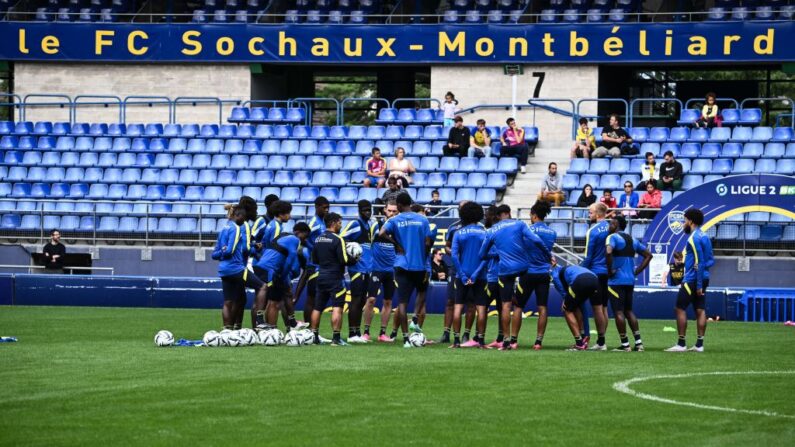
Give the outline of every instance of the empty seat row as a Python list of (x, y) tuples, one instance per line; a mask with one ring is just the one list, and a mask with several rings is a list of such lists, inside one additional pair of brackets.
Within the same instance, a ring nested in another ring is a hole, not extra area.
[(769, 5), (760, 5), (754, 8), (743, 6), (735, 6), (730, 8), (720, 7), (721, 6), (708, 8), (706, 21), (721, 21), (732, 20), (739, 21), (748, 20), (754, 18), (758, 20), (792, 20), (795, 15), (795, 5), (790, 5), (782, 4), (777, 6)]
[(63, 216), (47, 215), (42, 218), (36, 214), (21, 215), (13, 214), (4, 214), (0, 220), (0, 228), (7, 230), (33, 230), (57, 228), (63, 231), (82, 232), (147, 233), (213, 233), (221, 231), (228, 222), (226, 218), (163, 217), (159, 218), (103, 216), (81, 216), (67, 215)]
[(255, 107), (251, 108), (243, 107), (234, 107), (228, 120), (229, 122), (238, 123), (290, 123), (297, 124), (306, 121), (306, 111), (302, 108), (292, 107), (288, 108), (278, 107), (267, 108), (263, 107)]
[[(795, 158), (782, 158), (778, 159), (766, 158), (755, 159), (747, 158), (728, 159), (724, 158), (713, 159), (699, 158), (694, 160), (686, 159), (677, 159), (682, 165), (684, 174), (737, 174), (754, 172), (790, 175), (795, 167)], [(590, 160), (574, 158), (566, 174), (592, 174), (597, 175), (609, 173), (619, 175), (627, 173), (631, 174), (640, 173), (642, 165), (646, 162), (642, 159), (611, 159), (602, 158)]]
[[(780, 127), (774, 128), (762, 126), (758, 127), (737, 127), (733, 128), (725, 127), (716, 127), (711, 129), (679, 127), (669, 129), (665, 127), (655, 127), (651, 129), (640, 127), (627, 129), (635, 143), (652, 142), (662, 143), (667, 142), (725, 142), (729, 141), (736, 142), (781, 142), (786, 143), (795, 140), (795, 135), (792, 128)], [(596, 140), (601, 142), (602, 127), (596, 127), (593, 131)]]
[[(747, 108), (741, 109), (728, 108), (719, 110), (723, 125), (727, 126), (740, 125), (752, 126), (757, 125), (761, 122), (762, 116), (762, 110), (758, 108)], [(680, 113), (680, 117), (676, 124), (685, 126), (694, 124), (701, 116), (701, 109), (683, 109)]]
[[(167, 185), (113, 184), (109, 185), (98, 183), (89, 185), (84, 183), (69, 184), (65, 183), (16, 183), (12, 185), (0, 182), (0, 197), (18, 198), (65, 199), (121, 200), (174, 201), (235, 202), (243, 195), (254, 197), (261, 197), (274, 192), (284, 200), (301, 203), (311, 203), (319, 195), (323, 195), (333, 202), (353, 203), (364, 198), (372, 201), (383, 193), (374, 188), (338, 187), (292, 186), (279, 187), (271, 186), (262, 188), (254, 186), (199, 186)], [(430, 202), (433, 189), (439, 190), (443, 203), (452, 203), (464, 200), (476, 200), (480, 203), (491, 204), (496, 200), (496, 188), (485, 188), (463, 187), (458, 189), (448, 188), (418, 187), (407, 190), (418, 202), (425, 203)]]
[(649, 152), (661, 158), (668, 151), (673, 152), (676, 157), (689, 158), (780, 158), (795, 158), (795, 143), (766, 143), (742, 143), (729, 142), (725, 143), (662, 143), (644, 143), (640, 145), (640, 152), (637, 156), (645, 158), (645, 154)]

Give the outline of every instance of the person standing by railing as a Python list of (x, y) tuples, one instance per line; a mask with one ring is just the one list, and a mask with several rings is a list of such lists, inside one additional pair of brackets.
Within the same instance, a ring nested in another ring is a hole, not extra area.
[(44, 269), (41, 271), (46, 274), (63, 274), (63, 258), (66, 253), (65, 246), (60, 241), (60, 231), (54, 228), (51, 232), (51, 241), (46, 244), (43, 248), (44, 262)]

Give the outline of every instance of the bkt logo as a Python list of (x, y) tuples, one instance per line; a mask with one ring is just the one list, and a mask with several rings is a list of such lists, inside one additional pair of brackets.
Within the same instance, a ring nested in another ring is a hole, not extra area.
[(720, 184), (716, 186), (716, 191), (719, 196), (724, 196), (728, 193), (728, 189), (726, 185), (724, 184)]

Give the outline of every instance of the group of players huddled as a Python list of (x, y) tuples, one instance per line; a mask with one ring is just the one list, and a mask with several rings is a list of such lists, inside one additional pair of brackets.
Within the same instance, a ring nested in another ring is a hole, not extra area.
[[(310, 327), (316, 344), (344, 345), (371, 342), (370, 330), (377, 296), (383, 296), (379, 342), (394, 343), (400, 330), (405, 348), (411, 347), (409, 332), (422, 332), (431, 267), (430, 252), (437, 235), (437, 227), (425, 217), (425, 210), (404, 193), (383, 206), (383, 219), (373, 219), (373, 205), (367, 200), (358, 201), (358, 218), (344, 225), (341, 215), (329, 211), (330, 203), (324, 196), (314, 201), (314, 216), (307, 222), (297, 222), (289, 233), (282, 228), (291, 218), (292, 205), (271, 194), (265, 198), (266, 215), (258, 216), (256, 200), (245, 196), (235, 205), (228, 205), (230, 221), (219, 235), (212, 257), (218, 261), (224, 299), (222, 314), (224, 329), (241, 329), (245, 312), (247, 287), (256, 291), (250, 323), (258, 332), (275, 328), (280, 312), (287, 331)], [(590, 330), (584, 303), (590, 301), (596, 325), (597, 339), (590, 350), (606, 350), (607, 304), (611, 305), (620, 341), (616, 351), (644, 351), (638, 320), (633, 311), (633, 291), (636, 277), (648, 266), (653, 256), (642, 243), (626, 233), (627, 221), (620, 215), (607, 219), (607, 207), (600, 203), (589, 206), (590, 227), (586, 234), (586, 252), (580, 265), (559, 265), (552, 252), (557, 234), (543, 222), (551, 210), (547, 202), (536, 202), (531, 209), (531, 225), (513, 218), (508, 205), (490, 206), (487, 210), (472, 201), (459, 204), (459, 221), (448, 227), (444, 244), (451, 259), (443, 334), (438, 343), (451, 343), (450, 347), (517, 349), (525, 304), (534, 294), (538, 310), (537, 333), (532, 349), (541, 350), (547, 323), (550, 283), (563, 295), (563, 314), (575, 341), (570, 350), (589, 350)], [(685, 212), (684, 231), (689, 235), (684, 253), (685, 272), (676, 305), (679, 342), (666, 351), (702, 351), (706, 326), (705, 291), (709, 282), (709, 268), (714, 262), (709, 238), (700, 229), (704, 214), (693, 207)], [(485, 340), (488, 311), (493, 302), (499, 315), (498, 338), (489, 344)], [(697, 318), (698, 339), (692, 348), (686, 347), (687, 309), (692, 304)], [(333, 339), (327, 340), (318, 334), (321, 316), (330, 302)], [(341, 331), (348, 290), (345, 284), (346, 269), (349, 277), (348, 338), (343, 341)], [(295, 320), (294, 305), (306, 289), (303, 321)], [(345, 245), (355, 242), (361, 246), (361, 257), (351, 257)], [(416, 292), (414, 314), (409, 320), (407, 307)], [(395, 315), (391, 335), (386, 335), (391, 315)], [(475, 337), (468, 337), (477, 314)], [(635, 256), (642, 256), (642, 262), (635, 268)], [(468, 327), (461, 337), (462, 318)], [(293, 292), (292, 283), (298, 277), (298, 284)], [(630, 344), (629, 335), (634, 336), (634, 346)]]

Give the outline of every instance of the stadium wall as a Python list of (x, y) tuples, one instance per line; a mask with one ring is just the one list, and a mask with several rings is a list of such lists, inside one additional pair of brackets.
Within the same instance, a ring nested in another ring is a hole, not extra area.
[[(29, 94), (65, 94), (71, 96), (92, 94), (124, 97), (132, 95), (167, 96), (171, 98), (204, 96), (225, 99), (249, 98), (251, 93), (251, 76), (248, 64), (127, 64), (18, 62), (14, 64), (14, 81), (15, 93), (23, 97)], [(177, 122), (218, 123), (218, 107), (214, 105), (204, 105), (192, 106), (187, 104), (177, 107)], [(127, 113), (127, 122), (169, 122), (167, 106), (156, 105), (151, 108), (147, 106), (130, 106)], [(113, 122), (118, 113), (115, 107), (102, 107), (80, 106), (77, 113), (78, 122)], [(26, 119), (30, 121), (68, 121), (68, 110), (55, 107), (35, 107), (28, 110)], [(233, 103), (224, 106), (223, 119), (229, 116)], [(58, 100), (43, 98), (31, 98), (31, 102), (52, 102)]]
[[(192, 308), (219, 309), (223, 301), (220, 278), (184, 278), (129, 276), (58, 276), (52, 275), (0, 274), (0, 305), (81, 306), (121, 307)], [(639, 318), (660, 319), (672, 319), (677, 293), (675, 288), (644, 288), (635, 289), (634, 310)], [(736, 301), (744, 292), (740, 289), (715, 289), (707, 291), (707, 308), (710, 316), (719, 316), (723, 319), (737, 319)], [(444, 313), (447, 287), (445, 283), (431, 283), (427, 300), (427, 312), (432, 313)], [(561, 316), (561, 297), (554, 288), (550, 290), (549, 311), (552, 316)], [(535, 301), (531, 300), (525, 308), (526, 312), (536, 310)], [(302, 310), (305, 296), (301, 296), (296, 306), (297, 311)], [(253, 294), (249, 291), (247, 308), (251, 305)], [(413, 310), (414, 298), (409, 302), (409, 311)], [(380, 297), (376, 303), (380, 309), (381, 303)]]
[[(598, 98), (599, 74), (598, 65), (555, 66), (545, 65), (523, 65), (524, 74), (517, 77), (517, 105), (525, 106), (516, 116), (519, 125), (534, 125), (541, 129), (543, 140), (548, 141), (571, 141), (571, 120), (561, 115), (552, 113), (542, 109), (533, 110), (527, 103), (528, 98), (543, 98), (570, 99), (576, 103), (581, 98)], [(447, 91), (452, 91), (455, 95), (460, 107), (464, 109), (483, 104), (510, 104), (512, 96), (512, 78), (504, 74), (503, 65), (433, 65), (431, 69), (431, 97), (442, 100)], [(501, 109), (481, 109), (472, 114), (464, 114), (465, 124), (474, 124), (476, 119), (481, 118), (485, 119), (488, 125), (505, 125), (505, 121), (510, 115), (510, 111)], [(596, 103), (591, 102), (582, 104), (581, 113), (595, 116), (597, 108)], [(546, 102), (547, 105), (569, 111), (572, 106), (564, 102)], [(623, 115), (623, 106), (616, 105), (617, 111)]]

